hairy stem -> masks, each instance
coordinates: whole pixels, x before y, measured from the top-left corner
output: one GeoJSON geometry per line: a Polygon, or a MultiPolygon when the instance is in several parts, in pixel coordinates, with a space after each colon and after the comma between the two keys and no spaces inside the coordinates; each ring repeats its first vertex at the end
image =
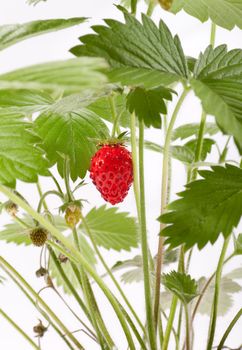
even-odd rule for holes
{"type": "Polygon", "coordinates": [[[217,348],[217,350],[222,350],[224,346],[224,344],[228,336],[236,323],[242,315],[242,308],[241,308],[234,317],[227,328],[217,348]]]}
{"type": "MultiPolygon", "coordinates": [[[[196,163],[200,161],[201,159],[201,157],[203,146],[204,130],[205,132],[207,114],[203,111],[202,110],[202,114],[199,128],[198,137],[197,143],[195,151],[195,155],[194,162],[196,163]]],[[[198,169],[196,168],[194,168],[191,177],[191,181],[195,181],[197,177],[198,169]]]]}
{"type": "Polygon", "coordinates": [[[131,115],[130,120],[131,143],[132,156],[133,168],[134,184],[133,184],[135,199],[136,203],[137,213],[139,221],[140,221],[140,202],[139,187],[139,183],[138,164],[137,145],[136,144],[136,119],[134,111],[131,115]]]}
{"type": "Polygon", "coordinates": [[[90,239],[94,249],[100,261],[104,267],[107,273],[115,285],[126,304],[129,308],[143,332],[145,333],[145,329],[142,323],[134,309],[127,298],[121,287],[108,266],[105,261],[96,243],[92,233],[83,215],[81,217],[83,225],[84,228],[86,232],[90,239]]]}
{"type": "Polygon", "coordinates": [[[225,239],[222,249],[217,267],[217,269],[215,279],[215,287],[214,296],[211,313],[210,321],[209,334],[208,339],[207,350],[211,350],[212,348],[215,333],[217,318],[217,314],[218,306],[220,291],[220,284],[222,275],[222,271],[224,262],[225,255],[229,244],[230,236],[225,239]]]}
{"type": "Polygon", "coordinates": [[[64,333],[67,334],[68,338],[76,345],[78,349],[83,350],[84,350],[84,348],[80,343],[66,327],[62,322],[50,308],[40,296],[34,290],[20,274],[2,257],[0,257],[0,265],[4,266],[7,270],[11,272],[21,283],[33,296],[37,301],[45,310],[46,312],[64,333]]]}
{"type": "Polygon", "coordinates": [[[15,329],[16,330],[24,337],[33,348],[38,350],[39,348],[33,341],[22,329],[22,328],[17,325],[0,307],[0,314],[12,325],[15,329]]]}
{"type": "Polygon", "coordinates": [[[91,266],[85,258],[75,248],[69,240],[65,237],[49,222],[45,218],[39,214],[24,201],[3,185],[0,185],[0,192],[6,195],[10,199],[14,201],[17,204],[31,216],[35,219],[45,228],[70,251],[70,254],[68,253],[58,245],[57,245],[50,240],[49,244],[57,249],[65,255],[72,261],[77,264],[82,265],[84,269],[88,272],[102,290],[112,306],[119,320],[125,334],[131,350],[135,350],[135,346],[130,332],[125,320],[124,316],[116,300],[113,296],[109,289],[103,281],[102,279],[91,266]]]}
{"type": "Polygon", "coordinates": [[[216,25],[213,21],[211,24],[210,42],[210,44],[213,48],[215,46],[216,32],[216,25]]]}
{"type": "Polygon", "coordinates": [[[184,305],[185,314],[186,326],[186,350],[190,350],[190,328],[189,313],[188,306],[186,305],[184,305]]]}
{"type": "Polygon", "coordinates": [[[152,306],[151,291],[150,277],[149,260],[149,252],[147,235],[146,220],[145,195],[144,167],[144,125],[143,121],[139,121],[139,169],[140,191],[140,222],[141,240],[141,244],[143,263],[144,285],[146,312],[147,324],[149,339],[151,350],[156,350],[156,339],[153,318],[152,306]]]}
{"type": "Polygon", "coordinates": [[[162,350],[167,350],[168,348],[169,341],[171,332],[173,327],[173,323],[175,315],[177,303],[178,301],[178,299],[175,295],[172,299],[172,301],[170,309],[170,313],[168,318],[167,325],[164,337],[163,343],[162,350]]]}
{"type": "MultiPolygon", "coordinates": [[[[163,164],[162,179],[161,202],[161,215],[165,212],[167,204],[168,183],[169,163],[169,154],[173,128],[179,112],[182,105],[187,95],[190,90],[187,88],[185,88],[179,99],[175,108],[168,127],[166,135],[163,156],[163,164]]],[[[156,271],[155,295],[154,306],[154,315],[155,327],[157,327],[158,316],[159,312],[160,298],[160,293],[161,273],[163,261],[163,248],[164,240],[161,235],[159,238],[157,258],[156,271]]],[[[160,227],[161,231],[165,228],[165,224],[161,223],[160,227]]]]}

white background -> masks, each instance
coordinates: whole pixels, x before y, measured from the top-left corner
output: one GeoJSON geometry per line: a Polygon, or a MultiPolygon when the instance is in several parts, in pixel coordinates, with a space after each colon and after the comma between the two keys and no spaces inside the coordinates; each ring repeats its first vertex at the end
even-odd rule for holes
{"type": "MultiPolygon", "coordinates": [[[[73,28],[31,39],[11,47],[0,53],[0,73],[31,64],[72,57],[68,50],[78,43],[78,37],[90,31],[89,25],[100,23],[102,18],[122,18],[119,12],[113,5],[114,0],[50,0],[35,7],[30,7],[22,0],[0,1],[0,24],[19,23],[37,19],[58,18],[65,18],[79,16],[90,17],[89,23],[82,24],[73,28]]],[[[196,57],[208,44],[210,32],[210,23],[203,24],[183,13],[174,16],[157,8],[154,17],[157,22],[161,16],[168,25],[173,33],[179,33],[186,54],[196,57]]],[[[155,219],[159,216],[160,198],[160,184],[162,159],[159,155],[146,152],[146,187],[148,226],[151,247],[155,254],[157,244],[158,224],[155,219]]],[[[32,328],[37,322],[38,312],[28,304],[22,295],[11,282],[7,281],[4,286],[0,286],[0,306],[23,327],[28,334],[33,335],[32,328]]],[[[42,287],[42,281],[36,279],[34,273],[38,266],[39,249],[31,247],[26,248],[0,242],[0,253],[16,267],[37,290],[42,287]]],[[[222,241],[221,239],[213,246],[208,245],[202,252],[195,251],[190,272],[193,277],[208,276],[215,270],[222,241]]],[[[31,347],[0,317],[0,349],[8,350],[13,349],[26,350],[31,347]]],[[[118,350],[126,350],[127,347],[118,323],[109,305],[105,302],[101,293],[97,289],[97,295],[111,331],[113,337],[117,342],[118,350]]],[[[199,121],[201,111],[199,101],[192,95],[186,100],[179,117],[177,125],[187,122],[199,121]]],[[[67,325],[74,330],[79,328],[78,324],[50,291],[42,295],[50,303],[67,325]]],[[[199,315],[194,323],[197,333],[194,350],[205,350],[208,324],[208,317],[199,315]]],[[[229,48],[242,47],[241,32],[236,29],[230,32],[218,28],[216,44],[227,43],[229,48]]],[[[126,285],[125,289],[132,303],[140,315],[144,315],[143,294],[142,284],[126,285]]],[[[182,190],[185,181],[185,169],[178,161],[173,161],[173,168],[172,193],[182,190]]],[[[241,305],[241,293],[234,296],[235,306],[225,317],[219,319],[215,344],[217,344],[227,324],[241,305]]],[[[46,350],[66,350],[65,344],[50,330],[42,340],[42,348],[46,350]]],[[[81,196],[89,201],[88,210],[91,206],[104,204],[94,187],[90,184],[80,192],[81,196]]],[[[18,188],[36,208],[38,198],[36,190],[34,185],[18,183],[18,188]]],[[[228,340],[228,346],[233,347],[239,346],[242,342],[241,328],[242,321],[237,324],[228,340]]],[[[123,252],[121,256],[112,252],[105,252],[108,263],[112,264],[118,259],[134,256],[138,251],[128,253],[123,252]]],[[[132,190],[124,203],[120,205],[121,210],[129,211],[135,215],[135,207],[132,190]]],[[[79,333],[78,337],[88,350],[94,350],[98,348],[83,333],[79,333]]],[[[161,132],[152,129],[147,132],[147,137],[157,142],[162,141],[161,132]]],[[[241,258],[235,258],[224,270],[229,271],[237,266],[241,266],[241,258]]],[[[46,179],[41,178],[42,185],[47,189],[53,188],[53,184],[46,179]]],[[[233,144],[228,158],[237,160],[238,156],[233,144]]],[[[53,199],[49,202],[50,208],[56,208],[59,203],[53,199]]],[[[9,220],[6,214],[1,214],[1,225],[9,220]]],[[[217,154],[215,149],[209,160],[216,161],[217,154]]],[[[226,141],[220,134],[217,138],[221,145],[226,141]]],[[[71,304],[76,305],[74,301],[70,299],[71,304]]],[[[172,344],[170,350],[174,349],[172,344]]]]}

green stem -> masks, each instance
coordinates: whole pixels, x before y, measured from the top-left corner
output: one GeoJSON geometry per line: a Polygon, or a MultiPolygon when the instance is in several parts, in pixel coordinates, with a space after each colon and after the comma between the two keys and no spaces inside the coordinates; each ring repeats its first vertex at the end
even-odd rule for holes
{"type": "Polygon", "coordinates": [[[184,304],[180,303],[180,307],[178,319],[177,332],[178,343],[177,348],[176,350],[180,349],[179,348],[181,333],[182,320],[183,316],[182,318],[183,314],[183,305],[184,304]]]}
{"type": "MultiPolygon", "coordinates": [[[[80,272],[81,283],[84,294],[87,302],[91,317],[94,328],[95,327],[99,340],[102,349],[105,349],[105,343],[104,339],[106,339],[108,346],[112,348],[114,345],[112,338],[111,338],[102,318],[96,301],[95,297],[87,276],[82,266],[81,266],[79,270],[80,272]]],[[[83,250],[82,249],[80,245],[78,234],[76,228],[73,228],[72,232],[73,234],[74,242],[77,250],[81,252],[83,250]]]]}
{"type": "Polygon", "coordinates": [[[155,8],[156,4],[156,1],[154,0],[150,0],[147,10],[146,15],[149,17],[151,17],[155,8]]]}
{"type": "MultiPolygon", "coordinates": [[[[48,247],[52,260],[54,263],[60,275],[67,287],[70,291],[72,295],[76,300],[79,305],[84,312],[88,319],[90,320],[90,316],[85,304],[81,298],[66,275],[55,253],[51,247],[48,247]]],[[[91,329],[88,328],[87,325],[84,325],[93,336],[95,334],[93,333],[92,333],[91,329]]]]}
{"type": "Polygon", "coordinates": [[[70,202],[74,200],[73,197],[72,191],[70,185],[69,179],[70,169],[69,159],[67,156],[64,161],[64,178],[66,190],[67,191],[68,201],[70,202]]]}
{"type": "MultiPolygon", "coordinates": [[[[163,157],[162,185],[161,196],[161,215],[165,212],[167,204],[168,181],[169,165],[169,157],[171,141],[173,128],[179,112],[182,105],[184,101],[190,90],[189,88],[185,88],[179,99],[175,108],[172,116],[167,130],[164,148],[163,157]]],[[[161,235],[159,238],[157,258],[156,271],[155,297],[154,302],[154,315],[155,327],[157,327],[158,316],[159,312],[160,298],[161,271],[163,262],[163,248],[164,240],[161,235]]],[[[161,232],[165,228],[165,224],[161,223],[161,232]]]]}
{"type": "MultiPolygon", "coordinates": [[[[210,277],[207,281],[202,290],[197,301],[193,310],[191,321],[192,323],[195,317],[199,306],[204,296],[207,289],[214,278],[216,274],[216,270],[210,277]]],[[[224,261],[223,265],[224,265],[228,262],[234,257],[234,253],[233,253],[224,261]]]]}
{"type": "MultiPolygon", "coordinates": [[[[47,212],[48,211],[48,207],[45,200],[48,195],[55,195],[59,197],[63,200],[63,195],[58,192],[53,190],[49,190],[51,191],[48,191],[43,194],[42,195],[39,202],[37,210],[40,214],[41,210],[42,204],[47,212]]],[[[37,184],[38,186],[38,183],[37,184]]]]}
{"type": "Polygon", "coordinates": [[[186,350],[190,350],[190,326],[189,315],[188,306],[186,305],[184,305],[185,316],[186,326],[186,350]]]}
{"type": "Polygon", "coordinates": [[[134,15],[136,15],[137,7],[138,0],[131,0],[131,13],[134,15]]]}
{"type": "MultiPolygon", "coordinates": [[[[43,196],[43,194],[39,180],[36,185],[37,187],[40,198],[41,201],[41,197],[43,196]]],[[[43,204],[46,211],[48,210],[46,202],[43,203],[43,204]]]]}
{"type": "Polygon", "coordinates": [[[218,305],[220,292],[220,284],[222,275],[222,271],[224,262],[225,255],[229,244],[230,236],[225,239],[222,249],[217,267],[215,279],[215,287],[214,296],[211,313],[209,334],[208,339],[207,350],[211,350],[212,349],[216,326],[217,318],[218,305]]]}
{"type": "Polygon", "coordinates": [[[53,320],[58,326],[69,338],[77,347],[78,349],[83,350],[84,350],[84,348],[79,342],[56,315],[39,295],[39,294],[34,291],[34,290],[27,282],[4,258],[0,256],[0,264],[2,265],[14,275],[21,283],[33,296],[37,301],[45,310],[46,312],[53,320]]]}
{"type": "Polygon", "coordinates": [[[213,48],[215,46],[216,30],[216,25],[213,21],[211,24],[210,42],[210,46],[211,44],[213,48]]]}
{"type": "Polygon", "coordinates": [[[0,310],[0,314],[12,325],[15,329],[16,330],[26,339],[33,348],[39,350],[39,348],[27,334],[12,320],[1,308],[0,310]]]}
{"type": "Polygon", "coordinates": [[[14,201],[17,204],[31,216],[35,219],[45,228],[58,240],[70,251],[70,254],[64,249],[57,245],[52,242],[49,242],[50,245],[55,247],[65,255],[72,261],[83,266],[83,267],[90,275],[96,282],[103,292],[109,301],[113,308],[119,320],[125,334],[131,350],[135,350],[135,346],[130,332],[128,328],[123,314],[117,302],[108,288],[101,278],[83,256],[80,252],[78,252],[69,240],[57,229],[48,221],[42,216],[38,213],[32,208],[24,201],[16,195],[10,190],[4,186],[0,184],[0,192],[6,195],[10,199],[14,201]]]}
{"type": "Polygon", "coordinates": [[[20,218],[18,216],[14,215],[13,217],[12,215],[13,220],[15,221],[23,227],[28,228],[26,229],[31,229],[31,226],[29,225],[20,218]]]}
{"type": "Polygon", "coordinates": [[[63,191],[62,191],[61,187],[58,182],[54,175],[49,171],[49,174],[52,179],[54,182],[59,192],[59,193],[63,195],[63,191]]]}
{"type": "Polygon", "coordinates": [[[96,243],[92,233],[83,215],[81,213],[81,219],[85,230],[90,239],[94,249],[98,257],[105,269],[107,273],[115,285],[126,304],[129,308],[143,332],[145,333],[145,329],[142,323],[134,309],[127,298],[118,282],[114,276],[112,272],[106,263],[96,243]]]}
{"type": "Polygon", "coordinates": [[[224,346],[224,344],[228,336],[236,323],[242,315],[242,307],[237,313],[233,319],[232,320],[225,332],[217,348],[217,350],[222,350],[224,346]]]}
{"type": "Polygon", "coordinates": [[[227,154],[228,149],[228,145],[231,139],[231,136],[229,136],[226,142],[223,150],[220,155],[219,160],[219,162],[220,164],[225,162],[227,154]]]}
{"type": "Polygon", "coordinates": [[[177,303],[178,302],[178,298],[175,296],[174,296],[171,304],[169,317],[167,323],[167,325],[164,337],[163,343],[162,350],[167,350],[168,348],[169,341],[171,332],[172,331],[173,323],[175,315],[177,303]]]}
{"type": "Polygon", "coordinates": [[[139,124],[139,168],[140,190],[140,221],[141,239],[141,243],[143,263],[144,285],[145,298],[146,312],[147,324],[149,339],[151,350],[156,350],[156,340],[154,324],[153,319],[152,305],[151,294],[150,275],[149,264],[149,252],[147,236],[146,219],[145,196],[144,166],[144,124],[142,120],[139,124]]]}
{"type": "Polygon", "coordinates": [[[57,326],[53,322],[43,310],[38,307],[36,307],[36,303],[17,279],[14,275],[12,275],[3,265],[2,268],[8,275],[11,279],[18,287],[23,293],[35,308],[39,309],[38,310],[46,320],[55,330],[61,338],[67,345],[70,348],[68,349],[74,350],[73,346],[70,343],[66,337],[63,337],[63,334],[57,326]]]}
{"type": "Polygon", "coordinates": [[[109,103],[110,107],[113,120],[113,126],[111,134],[111,138],[114,138],[115,136],[115,135],[119,120],[119,116],[121,115],[118,115],[116,110],[114,98],[113,94],[111,94],[108,99],[109,99],[109,103]]]}
{"type": "Polygon", "coordinates": [[[139,221],[140,223],[140,202],[139,187],[139,183],[138,164],[137,145],[136,144],[136,117],[134,111],[131,115],[130,120],[131,144],[132,156],[133,168],[134,184],[133,184],[135,199],[136,203],[137,213],[139,221]]]}
{"type": "MultiPolygon", "coordinates": [[[[206,121],[207,115],[203,110],[202,113],[202,114],[199,128],[197,144],[196,146],[194,162],[196,163],[200,161],[203,147],[203,141],[204,133],[206,125],[206,121]]],[[[191,177],[191,181],[195,181],[197,177],[198,170],[199,169],[195,168],[192,173],[191,177]]]]}

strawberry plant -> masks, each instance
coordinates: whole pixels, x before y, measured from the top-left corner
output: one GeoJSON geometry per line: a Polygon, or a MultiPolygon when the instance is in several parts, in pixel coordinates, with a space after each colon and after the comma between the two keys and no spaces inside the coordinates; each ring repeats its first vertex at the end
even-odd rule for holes
{"type": "MultiPolygon", "coordinates": [[[[242,239],[239,229],[242,213],[242,48],[229,50],[226,45],[216,45],[216,28],[220,27],[230,30],[236,26],[242,30],[242,5],[240,1],[228,0],[145,0],[122,0],[115,10],[124,17],[123,21],[104,19],[104,24],[95,24],[89,34],[83,35],[80,24],[88,20],[84,17],[41,20],[21,24],[0,26],[0,51],[33,36],[80,25],[80,36],[74,47],[69,47],[73,58],[21,68],[0,75],[0,172],[1,216],[7,215],[9,221],[1,227],[0,236],[6,252],[9,242],[33,250],[38,265],[37,269],[32,268],[32,261],[26,262],[35,274],[30,284],[14,260],[8,261],[3,249],[0,258],[0,288],[19,289],[29,303],[29,310],[35,309],[36,323],[29,329],[8,312],[8,303],[1,299],[0,310],[1,322],[7,321],[25,340],[28,347],[40,350],[57,345],[44,340],[52,332],[60,342],[61,349],[144,350],[181,350],[242,349],[242,338],[233,338],[233,331],[241,324],[242,308],[241,301],[237,310],[233,306],[233,296],[241,291],[242,271],[241,267],[242,239]],[[178,35],[174,36],[162,18],[158,24],[152,19],[154,11],[161,19],[164,10],[176,14],[182,10],[203,22],[210,20],[211,26],[210,42],[197,58],[187,56],[178,35]],[[199,123],[194,122],[192,109],[189,123],[182,123],[182,106],[192,92],[200,104],[201,114],[199,123]],[[157,166],[152,157],[154,153],[159,157],[162,170],[160,181],[155,186],[161,192],[158,212],[146,198],[156,178],[157,166]],[[206,270],[201,276],[194,275],[200,257],[209,246],[214,257],[215,270],[209,275],[206,270]],[[187,180],[181,193],[173,193],[172,180],[178,180],[178,162],[184,165],[187,180]],[[45,297],[44,290],[50,290],[68,314],[65,318],[53,302],[45,297]],[[206,316],[206,339],[201,340],[201,329],[196,321],[199,313],[206,316]],[[221,328],[218,321],[230,311],[226,327],[221,328]],[[150,232],[150,219],[160,227],[156,232],[150,232]],[[132,203],[132,214],[122,210],[126,203],[132,203]],[[152,178],[144,179],[148,165],[153,173],[152,178]],[[131,295],[141,300],[140,307],[136,307],[131,295]],[[116,251],[114,263],[108,258],[116,251]],[[153,136],[159,132],[159,144],[153,136]],[[140,5],[147,10],[140,14],[140,5]],[[37,278],[42,287],[36,287],[37,278]],[[128,288],[132,283],[132,294],[128,288]]],[[[29,0],[29,5],[44,6],[45,0],[29,0]]]]}

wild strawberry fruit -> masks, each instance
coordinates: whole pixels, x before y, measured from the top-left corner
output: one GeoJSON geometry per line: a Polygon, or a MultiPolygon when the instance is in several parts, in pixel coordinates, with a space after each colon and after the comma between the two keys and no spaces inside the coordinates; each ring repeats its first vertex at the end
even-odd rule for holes
{"type": "Polygon", "coordinates": [[[169,11],[172,5],[173,1],[174,0],[158,0],[162,8],[168,11],[169,11]]]}
{"type": "Polygon", "coordinates": [[[41,227],[36,227],[30,231],[30,238],[32,242],[35,246],[39,247],[43,246],[46,242],[48,237],[48,231],[45,229],[41,227]]]}
{"type": "Polygon", "coordinates": [[[17,215],[18,211],[18,205],[13,202],[10,200],[6,202],[4,206],[6,211],[9,215],[13,216],[13,217],[17,215]]]}
{"type": "Polygon", "coordinates": [[[73,228],[77,225],[81,218],[81,211],[80,206],[78,206],[74,204],[70,204],[66,209],[65,214],[65,218],[67,225],[73,228]]]}
{"type": "Polygon", "coordinates": [[[101,147],[92,158],[91,163],[90,172],[90,176],[94,184],[104,199],[106,201],[114,205],[123,201],[126,196],[131,185],[133,181],[133,170],[131,154],[122,144],[119,143],[115,144],[106,144],[101,147]]]}

